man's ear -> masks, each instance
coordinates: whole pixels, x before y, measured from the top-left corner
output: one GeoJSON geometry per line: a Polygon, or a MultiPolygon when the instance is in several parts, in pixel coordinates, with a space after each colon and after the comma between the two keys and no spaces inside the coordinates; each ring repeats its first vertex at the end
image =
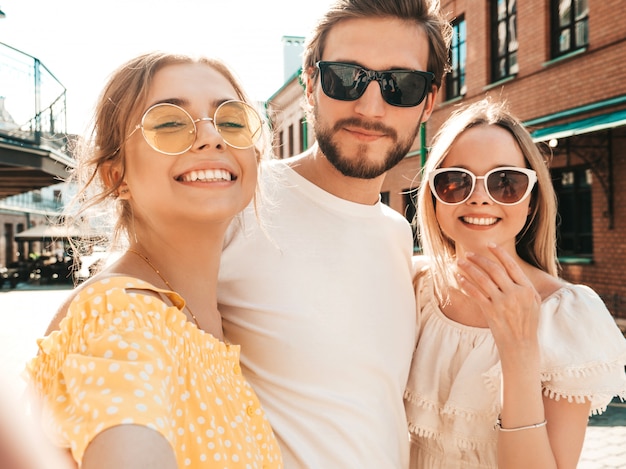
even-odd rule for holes
{"type": "MultiPolygon", "coordinates": [[[[306,80],[305,87],[306,99],[309,106],[314,106],[315,102],[313,97],[314,87],[314,79],[311,75],[315,73],[315,69],[311,68],[306,75],[306,80]]],[[[314,75],[317,76],[317,74],[314,75]]]]}
{"type": "Polygon", "coordinates": [[[427,121],[430,117],[434,109],[435,103],[439,88],[437,86],[433,86],[431,92],[426,95],[425,102],[422,118],[422,123],[427,121]]]}

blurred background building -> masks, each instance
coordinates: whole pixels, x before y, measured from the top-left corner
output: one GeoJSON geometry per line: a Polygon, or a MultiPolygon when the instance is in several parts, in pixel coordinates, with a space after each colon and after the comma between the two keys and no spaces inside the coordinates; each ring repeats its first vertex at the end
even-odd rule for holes
{"type": "Polygon", "coordinates": [[[68,149],[68,137],[65,126],[66,114],[65,88],[40,60],[0,42],[0,227],[0,266],[4,267],[27,260],[31,254],[38,255],[47,249],[44,240],[19,240],[16,236],[37,225],[56,223],[66,195],[66,188],[62,181],[74,163],[68,149]]]}

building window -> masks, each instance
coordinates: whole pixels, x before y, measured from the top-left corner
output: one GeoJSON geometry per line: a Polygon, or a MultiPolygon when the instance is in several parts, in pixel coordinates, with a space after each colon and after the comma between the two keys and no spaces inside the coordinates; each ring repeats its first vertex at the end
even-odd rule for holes
{"type": "Polygon", "coordinates": [[[300,153],[308,148],[307,135],[307,130],[308,132],[306,118],[301,118],[300,123],[300,153]]]}
{"type": "Polygon", "coordinates": [[[284,137],[284,132],[280,131],[279,133],[278,131],[278,150],[280,157],[280,158],[284,159],[285,157],[284,137]]]}
{"type": "Polygon", "coordinates": [[[583,48],[588,45],[588,25],[589,13],[588,0],[552,0],[551,7],[552,31],[551,30],[552,52],[553,59],[559,57],[575,50],[583,48]]]}
{"type": "Polygon", "coordinates": [[[411,224],[413,235],[414,252],[421,251],[418,240],[417,235],[417,229],[416,214],[417,202],[418,188],[411,189],[406,189],[402,191],[403,196],[404,208],[404,214],[407,220],[411,224]]]}
{"type": "Polygon", "coordinates": [[[559,257],[591,257],[593,253],[593,238],[592,234],[593,225],[591,192],[592,184],[592,171],[586,167],[569,167],[552,171],[553,181],[558,200],[559,222],[557,226],[558,252],[559,257]]]}
{"type": "Polygon", "coordinates": [[[491,53],[492,61],[491,65],[492,77],[492,81],[497,81],[516,74],[519,70],[517,55],[518,47],[516,17],[516,0],[492,0],[491,5],[491,34],[492,40],[491,53]]]}
{"type": "Polygon", "coordinates": [[[288,129],[288,139],[289,145],[288,152],[289,152],[287,156],[291,156],[295,155],[295,143],[294,132],[294,128],[293,124],[291,124],[288,129]]]}
{"type": "Polygon", "coordinates": [[[450,57],[451,71],[446,76],[446,99],[448,100],[465,95],[466,91],[465,75],[466,59],[466,23],[463,17],[462,17],[453,22],[453,35],[450,50],[450,57]]]}

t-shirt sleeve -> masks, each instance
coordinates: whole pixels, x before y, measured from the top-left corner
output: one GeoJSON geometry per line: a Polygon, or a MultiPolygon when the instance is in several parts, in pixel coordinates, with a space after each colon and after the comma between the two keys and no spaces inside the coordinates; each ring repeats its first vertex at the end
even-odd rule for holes
{"type": "Polygon", "coordinates": [[[542,347],[542,379],[545,395],[555,399],[566,398],[571,401],[582,402],[586,400],[591,401],[591,414],[603,412],[614,396],[626,397],[626,340],[600,297],[591,288],[581,285],[569,285],[545,301],[543,306],[539,329],[539,340],[542,347]]]}
{"type": "Polygon", "coordinates": [[[174,437],[170,420],[173,385],[170,381],[175,361],[169,352],[173,348],[165,326],[166,305],[157,298],[143,293],[127,294],[122,288],[99,292],[85,292],[73,300],[59,330],[39,341],[40,354],[28,364],[27,370],[35,390],[41,400],[42,418],[45,431],[58,446],[70,448],[76,461],[80,462],[87,446],[96,435],[106,429],[121,424],[141,424],[154,429],[164,435],[171,442],[174,437]]]}

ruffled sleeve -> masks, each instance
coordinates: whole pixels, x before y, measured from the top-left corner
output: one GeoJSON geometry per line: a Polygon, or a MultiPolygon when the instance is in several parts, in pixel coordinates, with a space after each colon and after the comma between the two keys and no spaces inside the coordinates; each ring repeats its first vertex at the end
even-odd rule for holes
{"type": "Polygon", "coordinates": [[[582,285],[567,285],[546,299],[543,304],[538,333],[542,352],[542,378],[545,395],[555,399],[566,398],[571,401],[581,401],[588,399],[591,403],[591,414],[603,412],[614,396],[626,397],[626,340],[600,297],[589,287],[582,285]]]}
{"type": "MultiPolygon", "coordinates": [[[[27,370],[34,388],[42,400],[42,421],[46,433],[58,446],[70,448],[75,459],[80,462],[88,444],[96,435],[106,429],[119,424],[133,423],[145,425],[158,431],[171,441],[174,435],[169,420],[172,404],[172,369],[177,366],[172,351],[176,347],[168,323],[177,319],[169,313],[167,305],[156,297],[139,292],[128,294],[123,286],[102,282],[95,287],[86,287],[73,300],[59,330],[38,341],[40,352],[28,365],[27,370]],[[140,399],[124,399],[130,395],[140,399]]],[[[144,283],[136,282],[129,287],[141,288],[144,283]]],[[[181,297],[171,299],[182,302],[181,297]]]]}

